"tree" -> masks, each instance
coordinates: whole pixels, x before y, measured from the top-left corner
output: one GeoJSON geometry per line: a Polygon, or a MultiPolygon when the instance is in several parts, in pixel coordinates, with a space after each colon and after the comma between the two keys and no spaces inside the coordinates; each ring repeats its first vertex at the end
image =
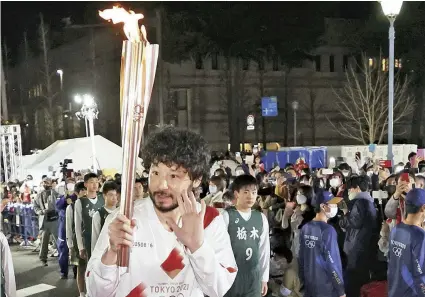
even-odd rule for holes
{"type": "Polygon", "coordinates": [[[61,135],[63,132],[63,121],[60,104],[54,105],[54,99],[57,97],[58,93],[53,91],[52,78],[56,72],[51,70],[49,55],[49,29],[44,22],[43,16],[40,12],[39,38],[40,46],[42,53],[43,65],[42,76],[44,80],[42,97],[47,101],[47,106],[44,104],[41,105],[41,112],[39,113],[40,119],[38,119],[38,123],[44,123],[43,128],[44,136],[42,137],[46,141],[41,145],[46,146],[52,143],[55,137],[54,123],[59,129],[61,135]]]}
{"type": "MultiPolygon", "coordinates": [[[[402,60],[402,67],[401,71],[409,75],[409,87],[412,92],[412,97],[415,103],[415,109],[411,117],[412,123],[410,142],[422,145],[425,138],[425,47],[423,46],[425,43],[425,22],[422,20],[425,13],[425,2],[421,1],[417,2],[413,1],[404,1],[402,8],[395,22],[396,37],[395,42],[395,58],[402,60]]],[[[377,53],[382,50],[386,56],[388,49],[388,20],[383,14],[379,3],[376,1],[375,8],[376,12],[360,31],[356,46],[370,53],[377,53]]]]}
{"type": "MultiPolygon", "coordinates": [[[[328,118],[329,122],[336,132],[342,136],[363,144],[382,143],[388,130],[388,75],[378,67],[371,67],[367,58],[363,55],[361,65],[349,67],[346,72],[346,81],[342,89],[334,90],[336,98],[335,106],[336,105],[342,120],[335,123],[332,119],[328,118]],[[357,68],[360,68],[360,73],[355,72],[357,68]]],[[[408,88],[409,84],[408,78],[397,72],[394,84],[394,125],[400,123],[404,118],[412,113],[414,104],[408,88]]]]}

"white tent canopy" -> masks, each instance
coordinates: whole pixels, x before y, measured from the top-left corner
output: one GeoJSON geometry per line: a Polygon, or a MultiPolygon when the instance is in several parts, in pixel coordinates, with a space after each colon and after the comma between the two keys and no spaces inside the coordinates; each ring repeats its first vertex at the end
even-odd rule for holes
{"type": "MultiPolygon", "coordinates": [[[[73,163],[68,165],[68,168],[73,169],[74,171],[91,169],[92,165],[92,151],[90,138],[85,137],[83,138],[79,138],[63,140],[58,140],[38,154],[29,162],[25,164],[23,170],[25,174],[30,174],[34,176],[34,178],[48,173],[49,167],[56,171],[60,168],[60,163],[64,161],[64,159],[72,159],[73,163]]],[[[110,141],[99,135],[95,135],[94,139],[96,151],[96,163],[99,169],[114,169],[118,172],[122,172],[122,148],[110,141]]],[[[139,157],[137,168],[140,168],[141,160],[139,157]]]]}

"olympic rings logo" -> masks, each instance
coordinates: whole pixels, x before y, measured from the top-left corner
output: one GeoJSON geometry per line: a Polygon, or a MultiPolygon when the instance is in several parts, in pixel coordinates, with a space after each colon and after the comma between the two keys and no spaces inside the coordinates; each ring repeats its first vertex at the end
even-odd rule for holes
{"type": "Polygon", "coordinates": [[[311,249],[315,247],[315,241],[306,240],[305,243],[306,246],[311,249]]]}
{"type": "Polygon", "coordinates": [[[394,256],[401,257],[402,253],[402,249],[401,248],[393,247],[393,253],[396,255],[394,256]]]}

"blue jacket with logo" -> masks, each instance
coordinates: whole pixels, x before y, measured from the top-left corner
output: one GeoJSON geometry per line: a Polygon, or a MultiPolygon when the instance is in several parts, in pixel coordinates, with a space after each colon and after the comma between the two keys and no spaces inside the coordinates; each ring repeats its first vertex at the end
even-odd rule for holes
{"type": "Polygon", "coordinates": [[[400,223],[391,231],[389,251],[388,255],[389,259],[388,270],[388,284],[389,288],[388,297],[425,297],[425,231],[416,226],[400,223]]]}
{"type": "Polygon", "coordinates": [[[311,221],[302,228],[300,234],[300,248],[299,257],[300,279],[304,285],[305,289],[304,297],[338,297],[344,295],[344,286],[341,260],[337,240],[337,234],[334,228],[330,225],[324,222],[316,221],[311,221]]]}

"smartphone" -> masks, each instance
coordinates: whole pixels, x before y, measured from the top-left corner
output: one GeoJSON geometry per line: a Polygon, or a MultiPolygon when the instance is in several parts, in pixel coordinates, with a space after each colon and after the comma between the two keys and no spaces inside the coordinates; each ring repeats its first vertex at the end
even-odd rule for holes
{"type": "Polygon", "coordinates": [[[355,159],[357,160],[361,160],[361,153],[360,152],[356,152],[355,155],[355,159]]]}
{"type": "Polygon", "coordinates": [[[400,179],[400,180],[405,182],[410,183],[410,180],[409,175],[406,171],[406,173],[402,173],[400,179]]]}

